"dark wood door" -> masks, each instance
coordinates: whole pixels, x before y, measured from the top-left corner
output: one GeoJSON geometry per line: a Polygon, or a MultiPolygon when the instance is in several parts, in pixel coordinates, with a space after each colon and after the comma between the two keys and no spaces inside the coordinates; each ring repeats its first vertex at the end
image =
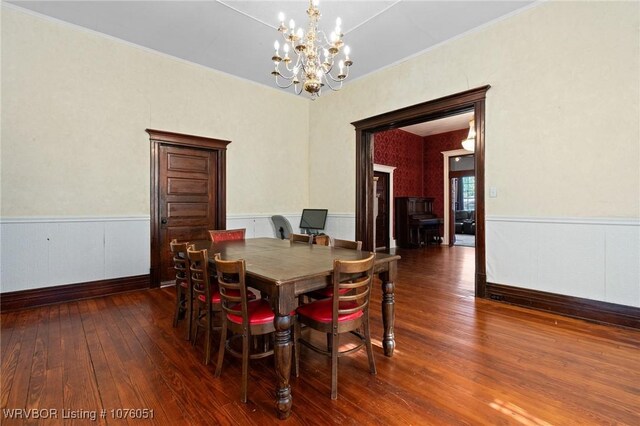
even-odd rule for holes
{"type": "Polygon", "coordinates": [[[382,172],[375,171],[373,176],[378,178],[376,185],[377,209],[376,224],[375,247],[378,248],[388,248],[390,240],[389,229],[390,213],[389,184],[390,174],[382,172]]]}
{"type": "Polygon", "coordinates": [[[175,278],[169,245],[170,240],[188,241],[208,239],[208,229],[216,229],[216,200],[217,155],[216,151],[165,145],[161,145],[159,163],[159,201],[161,262],[160,269],[160,278],[163,282],[175,278]]]}
{"type": "Polygon", "coordinates": [[[151,221],[150,262],[151,287],[158,287],[162,282],[173,278],[169,252],[169,242],[174,238],[182,240],[208,239],[207,230],[212,229],[226,229],[226,151],[229,141],[152,129],[145,129],[150,136],[151,158],[151,194],[150,217],[151,221]]]}

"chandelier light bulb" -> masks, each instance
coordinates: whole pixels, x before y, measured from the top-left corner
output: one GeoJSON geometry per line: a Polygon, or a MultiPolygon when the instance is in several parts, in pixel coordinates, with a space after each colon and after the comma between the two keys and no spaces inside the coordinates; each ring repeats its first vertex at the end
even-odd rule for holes
{"type": "Polygon", "coordinates": [[[283,12],[279,12],[278,17],[278,19],[281,24],[284,23],[285,17],[284,13],[283,12]]]}
{"type": "Polygon", "coordinates": [[[347,45],[345,45],[344,50],[345,58],[348,59],[349,57],[350,51],[350,47],[347,45]]]}
{"type": "Polygon", "coordinates": [[[289,27],[291,30],[293,32],[295,28],[295,21],[292,19],[290,19],[289,23],[289,27]]]}
{"type": "Polygon", "coordinates": [[[283,48],[286,55],[287,54],[288,54],[290,48],[288,44],[284,44],[283,48]]]}
{"type": "Polygon", "coordinates": [[[277,40],[274,43],[274,48],[276,52],[277,53],[279,49],[280,44],[279,43],[277,40]]]}
{"type": "Polygon", "coordinates": [[[313,6],[316,7],[319,5],[319,0],[313,0],[312,3],[313,6]]]}
{"type": "Polygon", "coordinates": [[[342,23],[341,18],[339,17],[337,17],[336,22],[336,28],[340,28],[342,23]]]}
{"type": "Polygon", "coordinates": [[[297,32],[296,34],[299,39],[302,39],[304,35],[302,28],[298,28],[297,32]]]}

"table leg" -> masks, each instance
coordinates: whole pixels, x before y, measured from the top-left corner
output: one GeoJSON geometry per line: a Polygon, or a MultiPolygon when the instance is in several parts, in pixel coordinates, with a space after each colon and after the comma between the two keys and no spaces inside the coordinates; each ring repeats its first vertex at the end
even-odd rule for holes
{"type": "Polygon", "coordinates": [[[292,353],[292,347],[291,330],[292,320],[290,315],[276,315],[274,319],[275,333],[275,341],[274,352],[276,373],[277,377],[276,400],[276,406],[280,420],[290,417],[292,404],[291,387],[289,382],[290,378],[292,353]]]}
{"type": "Polygon", "coordinates": [[[395,318],[395,300],[394,296],[395,286],[394,282],[397,274],[397,262],[394,261],[389,263],[389,270],[382,272],[379,276],[382,282],[382,315],[384,332],[382,342],[385,355],[391,357],[393,354],[395,347],[394,322],[395,318]]]}

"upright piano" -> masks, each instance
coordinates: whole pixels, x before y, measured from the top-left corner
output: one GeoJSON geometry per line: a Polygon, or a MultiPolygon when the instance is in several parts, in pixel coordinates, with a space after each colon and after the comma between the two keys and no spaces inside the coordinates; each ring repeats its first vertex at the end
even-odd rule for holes
{"type": "Polygon", "coordinates": [[[396,197],[394,214],[395,218],[395,234],[398,246],[404,248],[412,248],[431,243],[441,243],[440,226],[444,221],[437,217],[433,212],[433,197],[396,197]]]}

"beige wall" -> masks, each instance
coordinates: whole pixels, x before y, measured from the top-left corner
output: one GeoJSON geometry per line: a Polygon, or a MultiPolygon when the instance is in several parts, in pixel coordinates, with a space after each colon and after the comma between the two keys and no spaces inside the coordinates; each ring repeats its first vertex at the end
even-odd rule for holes
{"type": "Polygon", "coordinates": [[[332,211],[353,212],[355,203],[355,134],[350,122],[487,84],[492,86],[487,95],[486,128],[486,185],[498,188],[498,198],[486,198],[486,215],[549,217],[589,217],[640,218],[639,49],[639,2],[547,2],[393,67],[352,82],[341,92],[324,97],[311,104],[310,145],[310,203],[327,207],[332,211]]]}
{"type": "Polygon", "coordinates": [[[151,128],[231,140],[228,152],[228,214],[297,212],[308,203],[308,101],[277,91],[63,24],[27,14],[8,7],[2,7],[2,177],[2,217],[63,216],[124,216],[149,214],[149,140],[144,128],[151,128]]]}

